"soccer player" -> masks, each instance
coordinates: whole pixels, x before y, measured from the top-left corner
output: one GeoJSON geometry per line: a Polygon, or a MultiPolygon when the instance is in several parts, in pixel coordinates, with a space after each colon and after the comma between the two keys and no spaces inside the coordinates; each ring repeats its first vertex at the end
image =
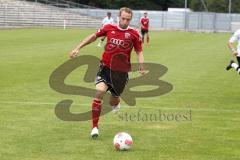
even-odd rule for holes
{"type": "Polygon", "coordinates": [[[226,68],[226,70],[231,70],[229,69],[233,68],[238,72],[236,73],[240,74],[240,66],[239,68],[240,62],[240,29],[236,31],[230,39],[228,43],[228,46],[231,51],[233,56],[235,56],[238,62],[239,63],[235,63],[234,60],[231,60],[229,65],[226,68]],[[235,42],[238,41],[238,45],[236,50],[234,46],[234,42],[235,42]]]}
{"type": "Polygon", "coordinates": [[[130,60],[131,52],[133,48],[137,54],[139,65],[139,71],[142,75],[145,72],[143,66],[144,58],[143,58],[141,37],[138,31],[130,27],[129,24],[132,18],[133,14],[131,9],[124,7],[119,10],[119,24],[111,24],[105,25],[95,33],[92,34],[83,40],[75,49],[70,52],[70,57],[73,58],[79,53],[80,49],[89,44],[93,42],[99,37],[107,36],[107,40],[104,52],[101,59],[99,67],[99,71],[96,78],[96,92],[95,97],[92,102],[92,129],[91,134],[92,138],[96,138],[99,134],[98,123],[101,111],[102,101],[104,95],[106,91],[110,91],[111,95],[109,99],[109,103],[112,107],[114,112],[120,110],[120,96],[123,91],[126,84],[128,80],[128,73],[131,68],[131,64],[130,60]]]}
{"type": "MultiPolygon", "coordinates": [[[[113,19],[111,16],[111,12],[107,12],[107,16],[102,20],[102,26],[109,24],[114,24],[114,20],[113,19]]],[[[100,40],[99,44],[98,42],[98,47],[102,47],[102,44],[105,39],[105,37],[102,37],[100,40]]]]}
{"type": "Polygon", "coordinates": [[[144,42],[144,37],[146,33],[147,39],[147,44],[149,44],[149,32],[148,34],[149,30],[149,20],[147,12],[144,12],[144,14],[142,18],[141,16],[140,22],[141,28],[142,42],[143,44],[144,42]]]}

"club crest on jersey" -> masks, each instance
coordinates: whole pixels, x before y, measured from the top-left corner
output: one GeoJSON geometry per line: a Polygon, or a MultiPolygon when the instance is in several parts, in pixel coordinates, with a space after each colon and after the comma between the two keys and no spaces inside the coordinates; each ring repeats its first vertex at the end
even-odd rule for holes
{"type": "Polygon", "coordinates": [[[130,37],[130,33],[126,32],[125,35],[125,39],[129,39],[130,37]]]}

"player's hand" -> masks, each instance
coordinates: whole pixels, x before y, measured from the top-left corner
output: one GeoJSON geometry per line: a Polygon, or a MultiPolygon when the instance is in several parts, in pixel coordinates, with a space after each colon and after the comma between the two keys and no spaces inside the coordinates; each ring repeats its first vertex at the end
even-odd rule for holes
{"type": "Polygon", "coordinates": [[[239,55],[238,54],[238,52],[236,50],[231,53],[235,56],[239,55]]]}
{"type": "Polygon", "coordinates": [[[75,58],[77,55],[79,51],[79,49],[77,48],[73,50],[69,53],[69,57],[71,58],[75,58]]]}
{"type": "Polygon", "coordinates": [[[139,68],[139,73],[142,75],[146,74],[145,73],[145,71],[142,63],[141,65],[140,63],[139,68]]]}

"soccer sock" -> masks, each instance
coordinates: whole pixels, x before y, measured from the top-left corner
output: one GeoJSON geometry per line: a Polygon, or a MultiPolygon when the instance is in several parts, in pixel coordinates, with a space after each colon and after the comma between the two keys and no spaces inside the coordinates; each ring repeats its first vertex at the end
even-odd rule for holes
{"type": "Polygon", "coordinates": [[[120,107],[120,103],[116,104],[118,105],[112,105],[112,108],[115,108],[120,107]]]}
{"type": "Polygon", "coordinates": [[[231,66],[233,68],[240,74],[240,66],[236,63],[232,63],[231,66]]]}
{"type": "Polygon", "coordinates": [[[231,67],[236,69],[237,71],[238,66],[239,68],[238,64],[234,63],[233,64],[232,62],[231,67]]]}
{"type": "Polygon", "coordinates": [[[101,111],[101,100],[93,100],[92,105],[92,126],[93,128],[96,127],[98,128],[98,123],[101,111]]]}
{"type": "Polygon", "coordinates": [[[239,66],[236,70],[238,73],[239,75],[240,73],[240,68],[239,66]]]}

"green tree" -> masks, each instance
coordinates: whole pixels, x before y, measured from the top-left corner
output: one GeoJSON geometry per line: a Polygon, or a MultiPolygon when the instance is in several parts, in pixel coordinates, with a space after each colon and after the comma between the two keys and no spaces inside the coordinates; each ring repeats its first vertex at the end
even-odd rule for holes
{"type": "Polygon", "coordinates": [[[144,7],[145,5],[146,7],[146,2],[143,1],[145,0],[113,0],[112,7],[115,8],[120,8],[124,6],[126,6],[130,8],[139,9],[143,9],[144,7]]]}
{"type": "Polygon", "coordinates": [[[228,12],[228,0],[208,0],[207,3],[207,7],[208,7],[210,12],[221,12],[225,13],[223,12],[228,12]]]}
{"type": "Polygon", "coordinates": [[[201,1],[202,0],[192,0],[191,2],[190,0],[189,8],[194,11],[204,11],[205,9],[201,1]]]}
{"type": "MultiPolygon", "coordinates": [[[[85,4],[101,8],[105,8],[118,9],[121,7],[125,6],[129,7],[133,9],[152,10],[166,10],[171,7],[172,8],[184,8],[185,0],[97,0],[99,1],[93,0],[68,0],[77,3],[85,4]]],[[[229,13],[228,12],[229,2],[229,0],[188,0],[188,6],[191,10],[196,11],[205,11],[205,9],[202,3],[202,1],[204,1],[209,12],[229,13]]],[[[232,13],[240,13],[240,0],[232,0],[232,13]]]]}
{"type": "MultiPolygon", "coordinates": [[[[229,5],[229,0],[204,0],[205,3],[207,7],[209,12],[228,13],[229,5]]],[[[194,11],[204,11],[204,8],[202,3],[201,0],[191,0],[190,3],[190,8],[194,11]]],[[[238,0],[232,0],[232,13],[240,13],[240,1],[238,0]]]]}
{"type": "Polygon", "coordinates": [[[238,0],[232,0],[232,13],[240,13],[240,1],[238,0]]]}

